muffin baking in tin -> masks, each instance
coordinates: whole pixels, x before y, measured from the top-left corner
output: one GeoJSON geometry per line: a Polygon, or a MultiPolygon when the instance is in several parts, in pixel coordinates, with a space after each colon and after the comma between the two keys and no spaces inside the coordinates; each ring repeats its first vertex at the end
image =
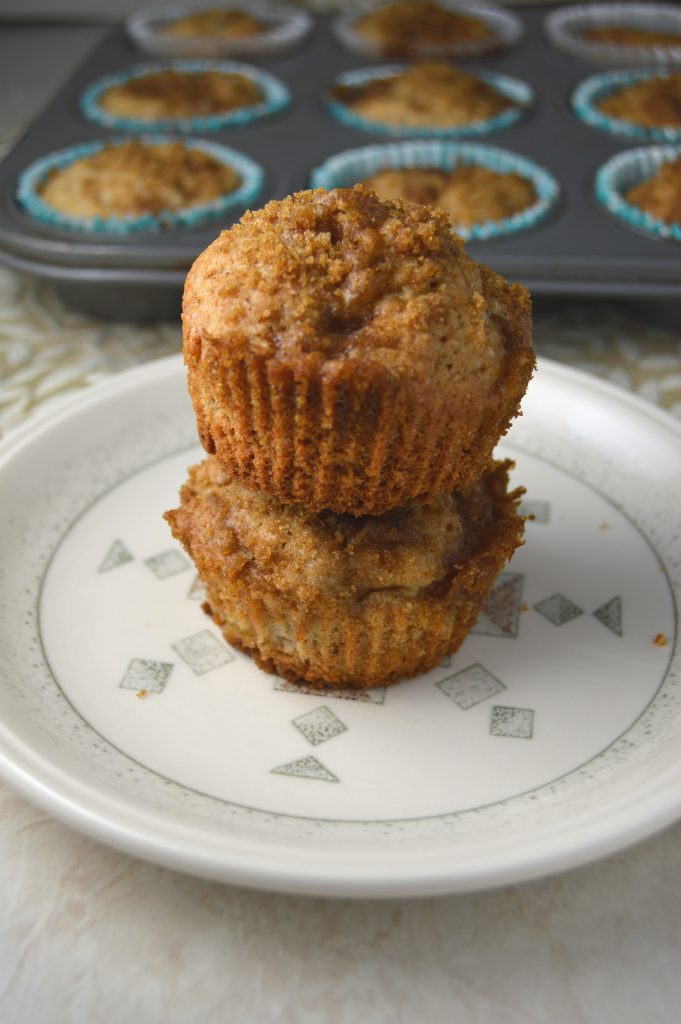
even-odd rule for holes
{"type": "Polygon", "coordinates": [[[216,61],[175,61],[171,63],[141,65],[106,76],[90,85],[81,96],[80,109],[85,116],[103,126],[118,131],[176,131],[194,133],[243,126],[284,109],[290,101],[290,91],[280,80],[258,68],[238,62],[216,61]],[[219,95],[224,84],[224,99],[219,95]]]}
{"type": "MultiPolygon", "coordinates": [[[[446,142],[433,140],[372,145],[335,154],[314,170],[311,176],[312,187],[329,189],[363,183],[370,188],[376,188],[371,179],[382,172],[394,171],[398,174],[393,186],[404,190],[401,196],[393,193],[392,198],[404,198],[444,207],[452,218],[454,229],[461,237],[473,240],[484,240],[531,228],[539,224],[554,207],[560,194],[558,182],[548,171],[527,158],[504,149],[483,144],[446,142]],[[469,215],[464,224],[455,217],[455,209],[449,208],[443,191],[448,177],[458,170],[474,172],[469,181],[461,181],[456,201],[459,209],[466,207],[466,191],[471,192],[471,200],[480,214],[476,219],[469,215]],[[413,196],[409,194],[409,179],[400,182],[400,173],[420,171],[433,176],[434,196],[428,197],[428,181],[416,185],[413,196]],[[519,200],[516,208],[503,215],[498,210],[506,205],[513,207],[517,193],[519,200]],[[505,193],[505,182],[511,187],[505,193]]],[[[379,194],[385,199],[391,183],[386,180],[379,194]]]]}
{"type": "Polygon", "coordinates": [[[597,199],[612,214],[629,227],[649,234],[661,240],[681,241],[681,146],[653,146],[633,149],[616,155],[606,162],[597,173],[595,187],[597,199]]]}
{"type": "Polygon", "coordinates": [[[22,172],[17,182],[16,199],[23,211],[46,225],[67,230],[121,235],[175,228],[191,228],[233,209],[243,209],[256,200],[262,188],[265,173],[254,161],[230,148],[203,140],[160,136],[146,136],[141,138],[101,140],[76,145],[41,157],[22,172]],[[58,179],[63,185],[60,194],[53,188],[58,179]],[[172,204],[163,205],[163,195],[170,197],[172,204]],[[226,168],[226,175],[220,176],[220,168],[226,168]],[[209,197],[202,198],[202,187],[209,197]],[[228,190],[220,193],[220,185],[228,190]]]}
{"type": "Polygon", "coordinates": [[[210,7],[208,1],[203,12],[185,4],[177,4],[164,9],[144,10],[135,13],[126,20],[126,27],[129,37],[138,48],[148,54],[159,57],[200,57],[215,58],[245,56],[255,59],[268,57],[287,51],[300,43],[311,29],[312,19],[309,13],[299,9],[233,0],[227,8],[210,7]]]}
{"type": "Polygon", "coordinates": [[[328,94],[327,106],[332,115],[347,126],[368,132],[398,137],[438,137],[453,138],[486,135],[510,126],[526,115],[534,99],[531,88],[526,83],[505,75],[489,73],[470,75],[445,64],[422,64],[418,65],[393,65],[349,71],[340,76],[328,94]]]}
{"type": "Polygon", "coordinates": [[[598,63],[620,65],[673,64],[681,62],[681,9],[678,5],[661,3],[593,3],[558,8],[547,15],[544,24],[547,36],[555,47],[579,59],[598,63]]]}
{"type": "Polygon", "coordinates": [[[658,69],[607,72],[591,76],[579,84],[572,95],[572,107],[578,117],[587,124],[616,135],[634,139],[662,142],[681,141],[681,71],[658,69]]]}
{"type": "Polygon", "coordinates": [[[335,36],[344,47],[359,55],[372,58],[409,59],[467,59],[509,48],[516,44],[523,34],[522,24],[514,14],[490,4],[468,3],[464,0],[398,0],[392,3],[367,3],[340,17],[334,23],[335,36]]]}

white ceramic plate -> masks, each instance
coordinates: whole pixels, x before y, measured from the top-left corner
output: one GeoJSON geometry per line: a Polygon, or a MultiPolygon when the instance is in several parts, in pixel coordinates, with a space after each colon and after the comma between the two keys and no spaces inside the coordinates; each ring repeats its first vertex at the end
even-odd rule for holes
{"type": "Polygon", "coordinates": [[[552,363],[542,362],[503,451],[516,458],[515,482],[526,484],[528,508],[537,516],[527,527],[527,540],[498,584],[474,633],[449,663],[418,679],[362,695],[305,693],[258,670],[248,658],[229,649],[202,610],[193,568],[171,537],[160,514],[174,504],[188,464],[200,457],[181,361],[172,358],[123,374],[80,395],[9,436],[0,449],[0,649],[0,773],[10,784],[56,816],[116,847],[181,870],[240,884],[301,893],[365,896],[447,893],[515,882],[585,862],[648,835],[681,814],[681,702],[675,597],[681,569],[681,428],[668,416],[605,383],[552,363]]]}

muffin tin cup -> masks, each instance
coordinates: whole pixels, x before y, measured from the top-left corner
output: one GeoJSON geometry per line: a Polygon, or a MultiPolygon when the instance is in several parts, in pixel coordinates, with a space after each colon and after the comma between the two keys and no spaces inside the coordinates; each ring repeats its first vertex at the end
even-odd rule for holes
{"type": "Polygon", "coordinates": [[[654,176],[664,164],[681,156],[681,146],[653,146],[639,148],[618,154],[605,163],[597,172],[595,184],[596,197],[608,211],[631,228],[649,233],[660,239],[681,242],[681,223],[668,223],[625,201],[624,194],[628,189],[654,176]]]}
{"type": "Polygon", "coordinates": [[[558,49],[574,57],[595,63],[614,64],[654,64],[681,63],[681,46],[628,46],[585,40],[581,34],[591,29],[614,26],[672,33],[681,35],[681,8],[671,4],[639,3],[604,3],[565,7],[551,12],[545,17],[544,28],[550,42],[558,49]]]}
{"type": "MultiPolygon", "coordinates": [[[[512,48],[523,36],[522,22],[512,13],[492,5],[442,0],[438,0],[440,6],[455,13],[476,17],[487,25],[492,35],[490,39],[458,44],[450,43],[440,46],[422,45],[414,55],[419,59],[471,59],[499,50],[512,48]]],[[[378,5],[374,2],[355,9],[351,13],[340,17],[334,22],[334,32],[339,42],[347,49],[362,56],[378,60],[385,54],[381,47],[355,30],[354,25],[358,18],[376,9],[378,5]]]]}
{"type": "MultiPolygon", "coordinates": [[[[449,127],[396,125],[372,120],[356,113],[347,105],[331,98],[327,98],[327,108],[334,118],[345,125],[368,133],[385,135],[397,138],[447,138],[452,139],[484,136],[509,127],[524,117],[534,101],[534,92],[526,82],[505,75],[485,72],[477,76],[518,105],[490,118],[449,127]]],[[[407,64],[396,64],[377,68],[368,68],[353,70],[340,75],[334,83],[338,86],[360,86],[376,79],[392,77],[409,69],[407,64]]]]}
{"type": "Polygon", "coordinates": [[[35,219],[52,227],[70,230],[121,235],[181,228],[192,228],[237,207],[245,208],[257,199],[264,183],[264,171],[256,162],[225,146],[196,139],[187,139],[168,136],[150,136],[134,140],[150,145],[159,145],[179,141],[187,148],[198,150],[235,169],[240,175],[241,183],[235,190],[207,203],[177,211],[164,211],[157,215],[147,214],[141,216],[80,218],[67,215],[46,203],[40,195],[40,188],[52,171],[63,169],[110,146],[119,146],[133,140],[123,138],[88,142],[54,152],[36,161],[22,172],[17,182],[16,199],[23,211],[35,219]]]}
{"type": "Polygon", "coordinates": [[[605,72],[591,76],[578,85],[572,96],[572,107],[576,115],[586,124],[615,135],[638,140],[673,143],[681,140],[681,125],[646,126],[620,118],[616,118],[603,113],[598,107],[598,103],[623,88],[638,83],[666,77],[667,72],[660,69],[644,69],[646,70],[605,72]]]}
{"type": "Polygon", "coordinates": [[[197,133],[244,126],[260,118],[267,117],[285,108],[292,98],[289,89],[276,77],[250,65],[238,62],[216,61],[174,61],[169,63],[158,63],[142,65],[106,76],[91,84],[82,95],[79,108],[85,117],[109,129],[123,132],[176,131],[186,133],[197,133]],[[262,91],[263,100],[254,106],[238,108],[220,113],[188,118],[165,118],[153,121],[117,116],[106,111],[100,104],[101,98],[109,89],[146,75],[166,71],[175,71],[193,73],[212,71],[241,74],[255,82],[262,91]]]}
{"type": "Polygon", "coordinates": [[[181,37],[164,34],[164,28],[172,22],[196,12],[196,8],[185,4],[175,5],[162,10],[142,11],[130,16],[126,22],[126,30],[133,43],[141,50],[149,55],[161,57],[203,57],[214,58],[238,56],[269,57],[286,51],[298,45],[309,32],[312,26],[312,18],[307,12],[287,7],[273,8],[246,2],[231,2],[230,9],[242,10],[265,23],[268,27],[256,36],[239,39],[225,39],[206,37],[181,37]]]}
{"type": "Polygon", "coordinates": [[[486,240],[534,227],[545,217],[559,199],[560,187],[555,178],[546,170],[525,157],[507,150],[483,144],[455,143],[432,141],[376,145],[345,151],[331,157],[313,171],[311,178],[312,188],[348,187],[384,169],[433,168],[450,171],[461,165],[471,165],[483,167],[498,173],[517,173],[532,182],[538,199],[530,207],[502,220],[479,222],[468,227],[454,224],[454,230],[463,238],[469,240],[486,240]]]}

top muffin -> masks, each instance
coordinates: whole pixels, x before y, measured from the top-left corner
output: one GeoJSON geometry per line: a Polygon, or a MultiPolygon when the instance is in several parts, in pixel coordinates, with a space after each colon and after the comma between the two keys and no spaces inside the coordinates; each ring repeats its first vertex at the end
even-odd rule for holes
{"type": "Polygon", "coordinates": [[[99,107],[108,115],[148,122],[209,116],[256,105],[263,100],[262,90],[253,79],[240,73],[212,70],[187,72],[173,69],[168,69],[136,76],[109,87],[99,98],[99,107]]]}
{"type": "Polygon", "coordinates": [[[432,0],[401,0],[401,2],[390,3],[356,19],[353,23],[353,30],[363,38],[372,43],[381,54],[391,57],[408,58],[432,50],[440,51],[463,44],[485,44],[485,48],[493,48],[499,42],[484,20],[469,14],[446,9],[432,0]]]}
{"type": "Polygon", "coordinates": [[[636,26],[629,26],[614,24],[609,25],[605,24],[584,30],[581,37],[589,42],[628,47],[676,47],[681,45],[681,34],[647,29],[636,26]]]}
{"type": "Polygon", "coordinates": [[[360,188],[302,192],[249,214],[215,241],[197,260],[187,278],[183,307],[185,358],[201,441],[233,476],[285,502],[304,502],[311,508],[375,515],[418,496],[430,497],[479,476],[517,409],[533,368],[529,294],[470,259],[452,232],[450,219],[441,211],[398,201],[384,201],[360,188]]]}
{"type": "Polygon", "coordinates": [[[165,35],[187,38],[205,37],[213,39],[232,40],[251,38],[258,35],[267,27],[264,22],[241,10],[221,8],[210,8],[174,20],[164,27],[163,31],[165,35]]]}

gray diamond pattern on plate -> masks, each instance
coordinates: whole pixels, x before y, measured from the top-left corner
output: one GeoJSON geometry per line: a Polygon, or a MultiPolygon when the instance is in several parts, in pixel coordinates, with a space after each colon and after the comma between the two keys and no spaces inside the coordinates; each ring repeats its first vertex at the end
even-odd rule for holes
{"type": "Polygon", "coordinates": [[[530,709],[515,707],[493,706],[492,713],[490,731],[493,736],[532,739],[533,733],[534,711],[530,709]]]}
{"type": "Polygon", "coordinates": [[[271,769],[271,773],[281,775],[311,779],[321,781],[338,783],[340,780],[313,756],[310,755],[305,757],[297,759],[275,768],[271,769]]]}
{"type": "Polygon", "coordinates": [[[178,573],[186,571],[190,568],[190,564],[188,560],[182,553],[175,549],[170,549],[146,559],[145,563],[150,570],[160,579],[165,579],[178,573]]]}
{"type": "Polygon", "coordinates": [[[546,524],[550,521],[550,503],[543,500],[534,500],[528,499],[521,502],[518,509],[519,514],[530,517],[532,517],[531,522],[546,524]]]}
{"type": "Polygon", "coordinates": [[[133,658],[130,662],[126,671],[120,683],[120,687],[137,691],[146,691],[152,693],[158,693],[162,692],[173,668],[173,664],[154,660],[133,658]]]}
{"type": "Polygon", "coordinates": [[[191,600],[202,601],[205,596],[205,589],[200,578],[197,573],[187,594],[187,598],[191,600]]]}
{"type": "Polygon", "coordinates": [[[133,560],[133,556],[123,542],[119,539],[115,539],[110,546],[106,555],[99,567],[98,572],[103,573],[133,560]]]}
{"type": "Polygon", "coordinates": [[[224,665],[234,660],[234,656],[230,650],[208,630],[204,630],[198,633],[175,642],[171,646],[196,675],[202,675],[216,668],[224,665]]]}
{"type": "Polygon", "coordinates": [[[342,699],[379,704],[383,704],[386,692],[386,687],[380,687],[369,689],[362,689],[350,687],[315,686],[301,682],[293,682],[283,679],[277,679],[274,685],[274,690],[277,691],[312,695],[319,698],[331,698],[342,699]]]}
{"type": "Polygon", "coordinates": [[[326,706],[320,706],[292,720],[292,723],[311,744],[316,746],[333,738],[347,730],[347,726],[326,706]]]}
{"type": "Polygon", "coordinates": [[[504,684],[477,662],[463,670],[438,682],[436,686],[462,709],[466,710],[504,690],[504,684]]]}
{"type": "Polygon", "coordinates": [[[517,637],[524,577],[521,573],[503,572],[499,577],[493,589],[486,600],[471,633],[479,635],[513,638],[517,637]]]}
{"type": "Polygon", "coordinates": [[[533,605],[534,609],[550,622],[557,626],[560,626],[583,614],[582,609],[563,595],[558,593],[551,596],[533,605]]]}
{"type": "Polygon", "coordinates": [[[593,612],[594,617],[598,620],[616,635],[622,637],[622,600],[620,596],[615,596],[593,612]]]}

